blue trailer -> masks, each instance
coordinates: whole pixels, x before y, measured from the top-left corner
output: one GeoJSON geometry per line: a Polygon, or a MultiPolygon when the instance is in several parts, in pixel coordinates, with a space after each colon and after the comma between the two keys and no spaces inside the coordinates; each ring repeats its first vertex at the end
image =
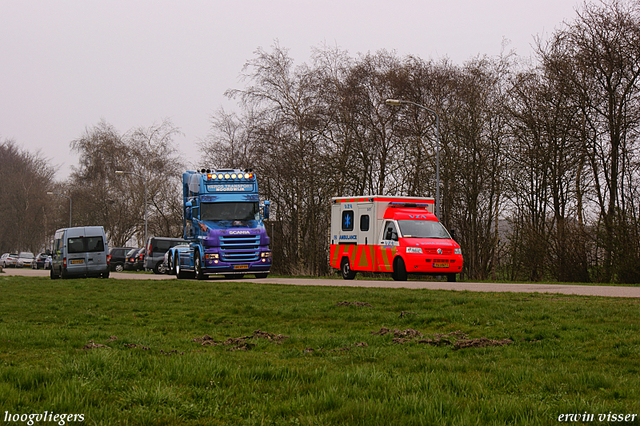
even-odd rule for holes
{"type": "Polygon", "coordinates": [[[180,278],[194,277],[198,279],[205,279],[210,275],[241,276],[245,274],[253,274],[258,278],[266,278],[270,270],[272,261],[270,246],[270,239],[267,235],[263,220],[269,218],[269,201],[260,204],[256,176],[251,170],[228,169],[188,171],[183,174],[183,237],[190,244],[172,250],[168,259],[168,268],[180,278]]]}

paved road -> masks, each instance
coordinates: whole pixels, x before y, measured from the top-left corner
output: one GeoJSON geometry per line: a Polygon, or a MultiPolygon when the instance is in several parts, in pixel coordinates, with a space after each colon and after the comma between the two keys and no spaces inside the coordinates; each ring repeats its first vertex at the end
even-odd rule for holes
{"type": "MultiPolygon", "coordinates": [[[[640,298],[640,287],[606,286],[562,285],[556,284],[520,284],[498,283],[479,283],[461,282],[453,283],[438,281],[409,281],[403,282],[389,281],[359,280],[347,281],[339,279],[270,278],[262,279],[248,278],[242,278],[242,282],[269,283],[288,285],[312,285],[335,286],[428,289],[488,292],[551,293],[577,295],[615,297],[640,298]]],[[[174,276],[150,274],[146,273],[119,273],[111,272],[111,278],[122,279],[173,280],[174,276]]],[[[4,270],[8,275],[39,276],[48,276],[50,271],[40,270],[8,268],[4,270]]],[[[213,282],[217,280],[221,281],[226,280],[222,277],[210,277],[209,281],[213,282]]]]}

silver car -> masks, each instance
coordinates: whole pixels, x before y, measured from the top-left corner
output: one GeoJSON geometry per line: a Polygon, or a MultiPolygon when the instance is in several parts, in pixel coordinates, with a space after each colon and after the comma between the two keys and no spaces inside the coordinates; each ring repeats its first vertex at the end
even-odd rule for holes
{"type": "Polygon", "coordinates": [[[15,267],[18,259],[18,254],[12,253],[4,253],[0,258],[0,263],[4,269],[5,267],[11,266],[15,267]]]}
{"type": "Polygon", "coordinates": [[[17,260],[16,265],[18,267],[31,267],[33,262],[34,262],[35,258],[34,254],[31,252],[20,252],[17,260]]]}

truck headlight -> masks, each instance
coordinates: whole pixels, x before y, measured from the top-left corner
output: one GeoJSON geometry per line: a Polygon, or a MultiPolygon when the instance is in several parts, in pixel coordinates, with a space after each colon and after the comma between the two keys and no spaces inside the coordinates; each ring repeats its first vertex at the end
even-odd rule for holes
{"type": "Polygon", "coordinates": [[[462,254],[461,249],[462,248],[458,248],[454,249],[454,254],[459,255],[461,255],[462,254]]]}
{"type": "Polygon", "coordinates": [[[271,252],[261,252],[261,258],[270,258],[271,256],[271,252]]]}
{"type": "Polygon", "coordinates": [[[421,248],[419,247],[407,247],[406,249],[406,253],[411,253],[422,254],[423,252],[421,248]]]}
{"type": "Polygon", "coordinates": [[[207,254],[205,255],[205,259],[210,260],[217,259],[219,258],[219,254],[218,253],[214,253],[212,254],[207,254]]]}

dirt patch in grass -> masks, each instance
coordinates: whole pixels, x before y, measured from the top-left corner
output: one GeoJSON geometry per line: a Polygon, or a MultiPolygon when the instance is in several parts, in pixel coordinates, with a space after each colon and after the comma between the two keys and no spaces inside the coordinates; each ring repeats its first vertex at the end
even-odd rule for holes
{"type": "Polygon", "coordinates": [[[84,347],[80,350],[85,350],[100,349],[104,348],[105,349],[110,349],[112,348],[106,345],[100,344],[95,343],[93,340],[90,340],[88,344],[84,345],[84,347]]]}
{"type": "Polygon", "coordinates": [[[469,338],[468,335],[460,330],[445,334],[434,334],[432,338],[423,338],[423,334],[416,330],[410,329],[403,330],[395,329],[391,330],[383,326],[379,331],[374,331],[370,334],[377,335],[381,335],[393,334],[394,337],[392,341],[395,343],[402,344],[410,342],[414,342],[420,344],[426,344],[434,346],[450,346],[455,350],[469,348],[478,348],[494,346],[504,346],[514,343],[509,339],[495,340],[484,337],[478,338],[469,338]]]}
{"type": "Polygon", "coordinates": [[[372,308],[374,307],[370,304],[366,302],[357,302],[359,301],[351,302],[344,301],[336,304],[336,306],[348,306],[367,307],[372,308]]]}
{"type": "Polygon", "coordinates": [[[200,344],[203,346],[234,346],[229,350],[233,351],[238,350],[249,350],[255,347],[255,343],[250,342],[251,340],[266,339],[276,344],[280,344],[290,336],[265,332],[257,330],[250,336],[245,336],[234,338],[230,338],[223,341],[216,341],[209,335],[205,335],[201,337],[194,338],[192,341],[200,344]]]}

